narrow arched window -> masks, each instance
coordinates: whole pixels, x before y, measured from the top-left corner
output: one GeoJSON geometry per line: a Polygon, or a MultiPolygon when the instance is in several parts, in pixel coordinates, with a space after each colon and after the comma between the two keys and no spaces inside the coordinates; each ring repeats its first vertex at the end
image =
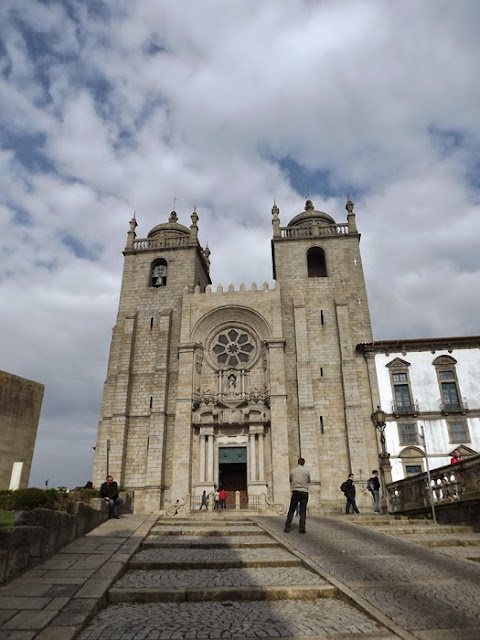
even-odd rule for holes
{"type": "Polygon", "coordinates": [[[327,273],[326,258],[324,249],[320,247],[311,247],[307,252],[308,277],[327,277],[327,273]]]}
{"type": "Polygon", "coordinates": [[[158,288],[159,287],[166,286],[167,282],[167,263],[165,259],[161,258],[154,261],[151,266],[150,275],[150,286],[158,288]]]}

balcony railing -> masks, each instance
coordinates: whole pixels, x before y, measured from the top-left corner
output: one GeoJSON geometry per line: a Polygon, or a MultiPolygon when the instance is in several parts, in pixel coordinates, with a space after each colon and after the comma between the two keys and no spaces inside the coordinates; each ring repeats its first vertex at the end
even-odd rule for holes
{"type": "MultiPolygon", "coordinates": [[[[478,478],[480,471],[480,455],[477,454],[453,465],[444,466],[430,471],[432,491],[435,505],[448,505],[463,500],[467,501],[480,499],[480,488],[478,482],[478,478]]],[[[419,512],[430,507],[430,497],[427,473],[423,473],[387,485],[389,510],[394,513],[408,513],[419,512]]]]}
{"type": "Polygon", "coordinates": [[[465,414],[468,410],[468,402],[466,397],[462,397],[456,401],[452,401],[446,400],[442,398],[438,401],[441,412],[446,415],[450,413],[461,413],[465,414]]]}
{"type": "Polygon", "coordinates": [[[339,224],[319,225],[314,225],[306,227],[281,227],[281,238],[293,238],[317,236],[330,236],[345,235],[349,234],[349,230],[348,223],[337,223],[339,224]]]}
{"type": "Polygon", "coordinates": [[[190,236],[185,235],[181,236],[173,236],[150,238],[136,239],[133,246],[135,251],[146,250],[150,250],[160,248],[185,246],[191,243],[190,236]]]}
{"type": "Polygon", "coordinates": [[[409,403],[400,403],[393,400],[391,403],[391,411],[395,416],[406,415],[411,415],[416,416],[419,412],[419,405],[418,400],[414,400],[413,402],[409,403]]]}

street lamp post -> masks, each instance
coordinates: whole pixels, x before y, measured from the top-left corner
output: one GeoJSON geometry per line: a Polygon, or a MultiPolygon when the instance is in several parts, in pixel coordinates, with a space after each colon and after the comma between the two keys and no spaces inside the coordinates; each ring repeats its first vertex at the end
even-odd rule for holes
{"type": "Polygon", "coordinates": [[[379,455],[380,461],[380,466],[382,485],[382,512],[384,513],[388,512],[387,505],[386,476],[385,469],[387,466],[390,470],[390,461],[389,463],[390,455],[386,449],[386,440],[385,436],[386,420],[386,413],[377,405],[377,410],[373,412],[371,417],[375,427],[379,433],[381,451],[379,455]]]}
{"type": "Polygon", "coordinates": [[[435,507],[435,502],[431,480],[430,470],[429,465],[427,451],[426,441],[424,429],[424,425],[420,425],[420,429],[421,431],[420,436],[422,440],[424,449],[424,453],[426,465],[427,473],[427,478],[429,494],[431,509],[432,513],[432,517],[434,524],[437,524],[436,514],[435,507]]]}

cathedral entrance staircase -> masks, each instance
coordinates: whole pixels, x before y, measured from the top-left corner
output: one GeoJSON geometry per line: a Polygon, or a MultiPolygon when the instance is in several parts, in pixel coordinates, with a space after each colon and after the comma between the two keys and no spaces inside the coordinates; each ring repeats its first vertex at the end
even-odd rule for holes
{"type": "Polygon", "coordinates": [[[476,559],[478,534],[458,528],[431,525],[424,521],[382,516],[308,516],[306,535],[300,535],[296,517],[288,534],[283,531],[285,516],[234,517],[227,512],[218,516],[215,512],[173,517],[132,514],[108,521],[0,588],[0,637],[21,640],[190,640],[230,638],[284,638],[318,640],[336,639],[475,640],[480,639],[480,564],[464,558],[476,559]]]}
{"type": "Polygon", "coordinates": [[[108,591],[108,605],[79,636],[82,640],[105,639],[127,639],[250,638],[264,639],[273,637],[322,639],[331,638],[398,638],[346,599],[338,589],[260,525],[249,519],[205,513],[198,516],[183,518],[160,518],[129,563],[126,572],[108,591]]]}

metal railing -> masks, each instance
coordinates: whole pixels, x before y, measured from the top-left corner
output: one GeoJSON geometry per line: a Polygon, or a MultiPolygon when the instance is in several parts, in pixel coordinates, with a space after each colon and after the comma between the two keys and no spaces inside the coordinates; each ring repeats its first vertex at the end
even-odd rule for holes
{"type": "Polygon", "coordinates": [[[409,403],[400,403],[394,400],[391,403],[391,412],[395,415],[417,415],[419,412],[419,404],[418,400],[414,400],[409,403]]]}
{"type": "Polygon", "coordinates": [[[445,400],[444,398],[440,398],[438,402],[441,412],[445,414],[458,412],[462,413],[466,413],[468,410],[468,402],[466,397],[456,399],[458,400],[454,401],[445,400]]]}

